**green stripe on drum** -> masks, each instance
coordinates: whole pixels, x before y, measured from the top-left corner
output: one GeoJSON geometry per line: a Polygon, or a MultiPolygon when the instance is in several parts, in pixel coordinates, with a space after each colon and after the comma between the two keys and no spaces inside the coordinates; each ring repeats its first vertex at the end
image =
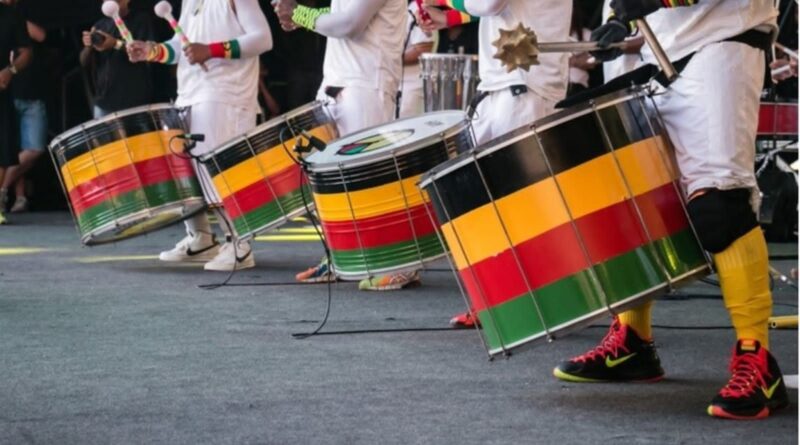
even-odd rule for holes
{"type": "Polygon", "coordinates": [[[126,216],[144,210],[180,201],[184,199],[195,197],[202,198],[202,192],[196,178],[173,179],[141,188],[106,200],[89,208],[77,215],[78,223],[81,233],[85,235],[92,231],[126,216]]]}
{"type": "MultiPolygon", "coordinates": [[[[541,313],[541,317],[529,292],[496,306],[480,311],[478,315],[483,327],[483,332],[491,354],[501,353],[503,346],[512,348],[544,336],[545,332],[542,319],[550,330],[560,325],[571,324],[580,318],[605,309],[602,297],[593,284],[589,270],[585,270],[533,291],[541,313]]],[[[594,269],[610,304],[614,305],[634,296],[666,286],[652,249],[641,247],[597,265],[594,269]]],[[[705,264],[704,257],[690,230],[686,230],[652,243],[659,256],[672,258],[672,264],[664,264],[671,276],[678,277],[705,264]]]]}
{"type": "MultiPolygon", "coordinates": [[[[348,274],[367,274],[367,268],[371,271],[402,266],[420,260],[415,242],[412,240],[364,250],[364,256],[360,249],[348,250],[331,250],[332,260],[337,272],[348,274]]],[[[440,255],[445,252],[436,233],[419,238],[419,249],[423,259],[427,259],[440,255]]]]}
{"type": "Polygon", "coordinates": [[[268,203],[234,219],[233,221],[236,232],[239,236],[247,236],[256,234],[267,226],[281,220],[285,216],[281,209],[288,214],[298,210],[305,208],[303,197],[303,193],[305,193],[305,198],[309,205],[314,204],[309,187],[306,184],[302,189],[298,189],[282,196],[268,203]]]}

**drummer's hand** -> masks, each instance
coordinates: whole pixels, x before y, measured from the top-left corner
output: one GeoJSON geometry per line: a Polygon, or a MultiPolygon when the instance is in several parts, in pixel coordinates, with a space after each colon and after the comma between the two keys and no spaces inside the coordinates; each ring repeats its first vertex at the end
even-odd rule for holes
{"type": "Polygon", "coordinates": [[[0,91],[6,90],[10,84],[11,80],[12,80],[13,74],[10,69],[6,68],[0,70],[0,91]]]}
{"type": "Polygon", "coordinates": [[[292,19],[292,17],[297,6],[297,2],[294,0],[273,0],[272,4],[281,26],[284,31],[293,31],[297,29],[297,26],[292,19]]]}
{"type": "Polygon", "coordinates": [[[423,9],[428,15],[430,19],[423,19],[419,12],[415,13],[417,22],[422,30],[427,33],[431,33],[435,31],[447,28],[447,19],[444,11],[436,7],[431,6],[424,4],[423,9]]]}
{"type": "Polygon", "coordinates": [[[83,31],[82,36],[82,42],[85,48],[86,47],[90,47],[92,46],[91,37],[91,32],[95,31],[95,27],[92,27],[91,30],[87,31],[83,31]]]}
{"type": "Polygon", "coordinates": [[[127,50],[128,56],[130,61],[134,63],[139,62],[144,62],[149,60],[149,56],[153,48],[154,44],[153,42],[137,41],[133,41],[127,45],[127,50]]]}
{"type": "Polygon", "coordinates": [[[772,78],[773,82],[778,83],[786,80],[792,77],[797,77],[797,61],[793,59],[788,60],[786,59],[777,59],[770,64],[770,68],[772,72],[772,78]],[[788,66],[789,68],[776,73],[777,70],[788,66]]]}
{"type": "MultiPolygon", "coordinates": [[[[591,40],[596,41],[601,48],[605,48],[614,43],[622,42],[630,34],[630,30],[625,23],[614,17],[612,17],[604,24],[593,31],[591,35],[591,40]]],[[[623,51],[618,48],[610,48],[590,52],[598,61],[608,61],[613,60],[622,55],[623,51]]]]}
{"type": "Polygon", "coordinates": [[[183,48],[183,53],[190,65],[201,64],[205,62],[211,58],[211,53],[208,45],[197,43],[193,43],[188,45],[183,48]]]}
{"type": "Polygon", "coordinates": [[[103,36],[103,40],[100,44],[92,45],[94,49],[99,52],[103,52],[111,50],[116,46],[117,39],[108,33],[101,30],[95,30],[94,32],[98,33],[103,36]]]}

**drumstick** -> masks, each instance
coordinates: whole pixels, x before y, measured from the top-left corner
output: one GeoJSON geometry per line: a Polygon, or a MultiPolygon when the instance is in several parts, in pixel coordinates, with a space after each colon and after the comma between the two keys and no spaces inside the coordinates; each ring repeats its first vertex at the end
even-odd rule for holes
{"type": "MultiPolygon", "coordinates": [[[[162,0],[155,5],[154,10],[157,16],[166,20],[175,33],[179,38],[184,48],[192,44],[191,43],[185,34],[177,21],[172,14],[172,6],[168,1],[162,0]]],[[[203,63],[199,63],[200,66],[206,73],[208,70],[207,66],[203,63]]]]}
{"type": "Polygon", "coordinates": [[[784,45],[781,44],[775,41],[774,46],[779,49],[783,52],[796,60],[798,59],[798,55],[797,52],[790,49],[784,45]]]}
{"type": "Polygon", "coordinates": [[[119,14],[119,5],[114,1],[108,0],[103,3],[101,8],[104,15],[113,19],[115,25],[120,33],[121,36],[126,43],[130,43],[133,42],[133,37],[119,14]]]}

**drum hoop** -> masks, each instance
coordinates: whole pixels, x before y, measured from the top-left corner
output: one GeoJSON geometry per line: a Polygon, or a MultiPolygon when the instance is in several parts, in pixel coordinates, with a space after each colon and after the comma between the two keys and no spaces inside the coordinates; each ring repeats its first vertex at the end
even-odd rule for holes
{"type": "Polygon", "coordinates": [[[122,118],[144,113],[150,113],[156,111],[172,109],[177,112],[181,108],[169,103],[160,103],[156,104],[146,105],[115,112],[101,118],[91,120],[75,126],[55,137],[49,145],[49,150],[54,151],[58,149],[62,141],[71,137],[78,133],[82,132],[100,124],[105,124],[122,118]]]}
{"type": "Polygon", "coordinates": [[[595,101],[581,104],[574,106],[533,122],[530,127],[523,127],[514,131],[513,136],[498,142],[490,141],[475,148],[471,151],[463,154],[436,167],[424,175],[420,182],[420,187],[425,187],[434,179],[438,179],[454,171],[471,164],[476,160],[492,154],[512,144],[534,136],[533,126],[536,132],[542,132],[579,117],[625,102],[639,96],[645,90],[641,88],[633,88],[613,93],[599,98],[595,101]]]}
{"type": "MultiPolygon", "coordinates": [[[[356,159],[350,161],[346,160],[333,160],[315,163],[310,159],[306,159],[309,163],[309,170],[313,173],[321,173],[334,171],[338,171],[340,167],[347,169],[348,168],[358,167],[392,159],[392,157],[407,154],[428,147],[432,144],[439,141],[445,140],[458,134],[471,127],[471,121],[467,118],[465,113],[461,112],[464,115],[464,119],[442,131],[408,144],[398,146],[391,150],[382,151],[356,159]]],[[[434,117],[439,114],[445,113],[449,114],[459,112],[456,110],[439,111],[423,115],[434,117]]],[[[387,124],[382,124],[359,131],[359,133],[365,133],[385,126],[387,124]]],[[[403,121],[408,119],[403,119],[390,122],[392,124],[403,121]]],[[[421,116],[417,116],[409,119],[417,119],[421,116]]]]}
{"type": "MultiPolygon", "coordinates": [[[[200,156],[199,160],[204,163],[235,145],[241,142],[246,142],[253,137],[262,133],[263,131],[271,129],[282,124],[286,124],[288,120],[314,111],[320,109],[324,109],[326,105],[321,101],[314,101],[294,109],[286,113],[275,117],[259,125],[245,133],[237,135],[221,144],[212,151],[200,156]]],[[[331,120],[332,124],[335,121],[331,120]]]]}
{"type": "Polygon", "coordinates": [[[479,60],[479,56],[475,54],[441,54],[429,53],[425,53],[419,56],[421,60],[446,60],[451,59],[455,60],[458,59],[478,61],[479,60]]]}

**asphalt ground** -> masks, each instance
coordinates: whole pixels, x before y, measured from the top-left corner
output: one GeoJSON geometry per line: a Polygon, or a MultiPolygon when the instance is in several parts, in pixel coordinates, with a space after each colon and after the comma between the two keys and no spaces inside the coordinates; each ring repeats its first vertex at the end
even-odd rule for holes
{"type": "MultiPolygon", "coordinates": [[[[791,406],[762,422],[738,422],[713,419],[704,414],[708,402],[728,379],[727,365],[735,337],[716,287],[697,282],[655,305],[655,336],[668,379],[656,384],[566,384],[553,379],[551,369],[561,360],[586,351],[605,335],[605,321],[550,344],[539,345],[508,358],[489,361],[475,330],[447,330],[448,318],[466,307],[446,263],[440,261],[424,273],[422,287],[391,293],[360,293],[355,282],[333,285],[330,316],[320,335],[298,340],[292,334],[313,331],[326,312],[327,286],[290,284],[295,273],[317,262],[324,251],[304,222],[296,223],[255,243],[257,268],[237,273],[228,286],[209,291],[198,286],[221,282],[227,274],[203,272],[200,266],[168,266],[155,259],[158,252],[175,244],[183,235],[180,226],[112,245],[83,248],[68,213],[34,213],[11,217],[14,224],[0,227],[0,443],[9,444],[218,444],[700,444],[795,444],[798,436],[797,389],[790,389],[791,406]]],[[[786,375],[798,374],[797,330],[772,330],[771,349],[786,375]]],[[[797,314],[797,290],[779,282],[774,293],[775,315],[797,314]]],[[[770,245],[775,267],[784,273],[797,266],[797,245],[770,245]]]]}

